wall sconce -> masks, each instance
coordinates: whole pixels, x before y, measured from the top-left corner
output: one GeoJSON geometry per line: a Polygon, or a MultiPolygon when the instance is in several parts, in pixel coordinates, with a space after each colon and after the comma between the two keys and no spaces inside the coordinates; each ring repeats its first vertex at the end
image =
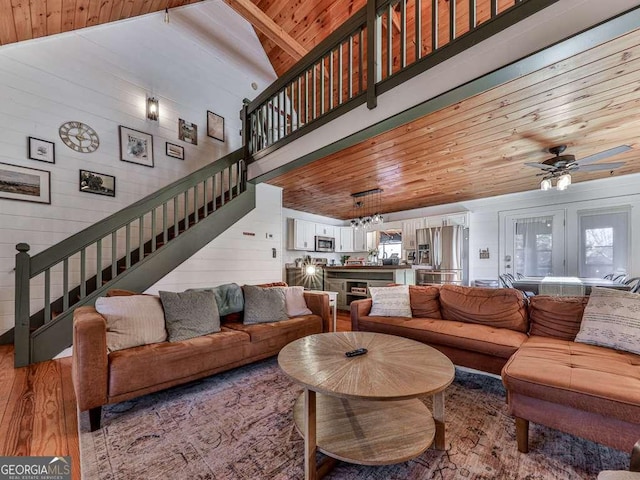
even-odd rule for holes
{"type": "Polygon", "coordinates": [[[159,100],[154,97],[147,97],[146,110],[147,119],[154,121],[158,121],[159,117],[159,100]]]}

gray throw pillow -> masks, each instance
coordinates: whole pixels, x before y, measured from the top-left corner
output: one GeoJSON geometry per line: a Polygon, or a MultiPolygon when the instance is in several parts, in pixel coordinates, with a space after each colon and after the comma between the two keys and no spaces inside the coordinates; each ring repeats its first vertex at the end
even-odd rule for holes
{"type": "Polygon", "coordinates": [[[165,312],[165,319],[168,341],[175,342],[220,331],[220,318],[214,294],[210,291],[194,291],[181,293],[160,291],[159,295],[165,312]]]}
{"type": "Polygon", "coordinates": [[[285,287],[270,287],[266,288],[249,285],[243,286],[244,298],[244,324],[251,324],[273,322],[288,319],[285,298],[285,287]]]}

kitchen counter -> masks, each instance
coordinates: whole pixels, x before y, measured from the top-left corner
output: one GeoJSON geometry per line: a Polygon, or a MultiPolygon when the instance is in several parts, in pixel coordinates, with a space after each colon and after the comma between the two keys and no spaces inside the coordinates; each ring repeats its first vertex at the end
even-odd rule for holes
{"type": "Polygon", "coordinates": [[[409,265],[388,265],[384,266],[374,265],[363,266],[357,265],[355,266],[330,266],[324,267],[324,280],[325,290],[338,292],[338,309],[349,309],[350,301],[369,297],[369,288],[386,286],[390,284],[415,284],[414,272],[409,265]]]}
{"type": "Polygon", "coordinates": [[[410,269],[413,267],[410,265],[355,265],[353,266],[328,266],[322,267],[326,270],[391,270],[406,269],[410,269]]]}

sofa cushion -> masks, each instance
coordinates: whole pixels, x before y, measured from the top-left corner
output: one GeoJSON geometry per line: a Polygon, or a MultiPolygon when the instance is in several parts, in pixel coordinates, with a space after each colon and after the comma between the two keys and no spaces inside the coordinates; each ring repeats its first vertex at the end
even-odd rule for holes
{"type": "Polygon", "coordinates": [[[447,284],[440,288],[440,302],[442,318],[470,323],[476,323],[501,328],[506,328],[522,332],[528,332],[528,318],[524,294],[520,290],[506,288],[498,289],[460,286],[447,284]]]}
{"type": "Polygon", "coordinates": [[[159,297],[147,295],[124,295],[126,296],[100,297],[95,302],[95,309],[105,318],[107,330],[106,337],[107,351],[111,352],[137,346],[166,341],[167,335],[165,327],[164,313],[159,297]]]}
{"type": "Polygon", "coordinates": [[[538,295],[530,298],[528,308],[530,323],[530,335],[550,337],[573,341],[580,328],[584,309],[588,301],[588,297],[562,297],[538,295]]]}
{"type": "Polygon", "coordinates": [[[168,340],[172,343],[220,331],[220,319],[214,293],[210,291],[198,291],[174,292],[160,291],[159,293],[165,313],[165,318],[168,340]]]}
{"type": "Polygon", "coordinates": [[[441,319],[439,296],[440,292],[440,286],[424,285],[425,286],[410,285],[409,290],[411,309],[413,317],[418,317],[436,319],[441,319]]]}
{"type": "Polygon", "coordinates": [[[370,316],[390,316],[411,317],[412,313],[410,304],[409,289],[408,285],[399,285],[397,286],[373,287],[369,287],[369,291],[371,295],[372,301],[370,316]]]}
{"type": "Polygon", "coordinates": [[[221,332],[192,338],[179,342],[166,342],[123,350],[109,354],[109,396],[112,397],[138,391],[142,391],[150,387],[165,384],[179,384],[179,379],[186,378],[239,361],[244,357],[243,345],[249,343],[249,335],[234,330],[223,328],[221,332]]]}
{"type": "Polygon", "coordinates": [[[288,318],[286,307],[284,287],[262,287],[250,285],[244,285],[243,289],[245,305],[243,323],[247,324],[251,324],[267,322],[276,322],[288,318]]]}
{"type": "Polygon", "coordinates": [[[304,286],[292,286],[290,287],[285,287],[285,305],[288,317],[295,317],[303,315],[309,315],[313,313],[307,306],[304,296],[304,286]]]}
{"type": "Polygon", "coordinates": [[[633,293],[604,288],[593,287],[587,304],[585,308],[580,329],[576,337],[576,342],[598,345],[640,354],[640,295],[633,293]]]}
{"type": "Polygon", "coordinates": [[[379,317],[365,316],[360,318],[358,324],[360,330],[392,334],[416,340],[432,345],[441,345],[496,356],[507,360],[527,338],[527,334],[507,329],[490,326],[438,319],[392,317],[379,317]]]}
{"type": "Polygon", "coordinates": [[[607,416],[611,416],[626,421],[637,421],[640,425],[640,356],[630,353],[592,345],[588,345],[559,339],[534,336],[529,338],[511,358],[504,367],[502,374],[503,381],[508,390],[519,394],[607,416]]]}
{"type": "Polygon", "coordinates": [[[316,315],[307,315],[275,322],[254,324],[232,323],[225,325],[227,328],[239,331],[248,334],[252,343],[268,340],[280,336],[284,336],[286,332],[300,330],[306,330],[310,325],[313,329],[312,333],[318,333],[322,332],[322,320],[320,316],[316,315]]]}

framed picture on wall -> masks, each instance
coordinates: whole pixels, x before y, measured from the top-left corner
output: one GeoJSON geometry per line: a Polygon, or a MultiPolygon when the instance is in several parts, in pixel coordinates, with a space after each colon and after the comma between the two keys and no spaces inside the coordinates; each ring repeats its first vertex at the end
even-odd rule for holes
{"type": "Polygon", "coordinates": [[[153,139],[152,135],[119,125],[119,132],[121,160],[153,168],[154,164],[153,149],[153,139]]]}
{"type": "Polygon", "coordinates": [[[182,119],[179,119],[179,129],[178,136],[179,140],[196,145],[197,145],[197,125],[186,121],[182,119]]]}
{"type": "Polygon", "coordinates": [[[110,175],[93,172],[87,170],[79,169],[79,190],[83,192],[115,197],[115,177],[110,175]]]}
{"type": "Polygon", "coordinates": [[[51,163],[55,163],[55,143],[33,137],[28,137],[28,159],[51,163]]]}
{"type": "Polygon", "coordinates": [[[174,144],[167,142],[166,143],[166,155],[170,157],[176,158],[182,160],[184,160],[184,147],[174,144]]]}
{"type": "Polygon", "coordinates": [[[210,111],[207,111],[207,135],[217,140],[224,142],[224,118],[210,111]]]}
{"type": "Polygon", "coordinates": [[[4,163],[0,163],[0,199],[6,199],[51,204],[50,183],[50,172],[42,170],[18,166],[4,163]]]}

